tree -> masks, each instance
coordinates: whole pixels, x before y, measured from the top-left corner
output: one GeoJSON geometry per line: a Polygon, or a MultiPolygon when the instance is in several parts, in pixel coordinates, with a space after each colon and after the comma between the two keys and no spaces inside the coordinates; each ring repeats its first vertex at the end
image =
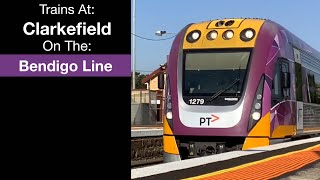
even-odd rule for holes
{"type": "MultiPolygon", "coordinates": [[[[135,84],[135,88],[138,89],[146,89],[147,87],[147,85],[146,84],[142,84],[142,79],[143,79],[147,76],[149,75],[147,74],[140,74],[140,72],[136,72],[135,75],[135,82],[136,80],[135,84]]],[[[131,86],[132,84],[132,77],[131,79],[131,86]]]]}

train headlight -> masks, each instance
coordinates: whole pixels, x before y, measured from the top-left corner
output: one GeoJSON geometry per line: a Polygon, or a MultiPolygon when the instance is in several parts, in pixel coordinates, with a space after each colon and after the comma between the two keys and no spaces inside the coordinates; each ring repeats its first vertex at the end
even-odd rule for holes
{"type": "Polygon", "coordinates": [[[207,39],[209,40],[213,40],[217,38],[218,36],[218,32],[214,30],[212,31],[210,31],[207,35],[207,39]]]}
{"type": "Polygon", "coordinates": [[[249,39],[253,39],[252,38],[254,35],[253,31],[249,30],[248,29],[245,33],[245,37],[249,39]]]}
{"type": "Polygon", "coordinates": [[[240,34],[240,39],[243,41],[249,41],[253,39],[255,35],[255,30],[251,28],[247,28],[247,29],[242,30],[240,34]]]}
{"type": "Polygon", "coordinates": [[[258,112],[254,112],[252,115],[252,118],[255,120],[259,120],[261,116],[262,115],[258,112]]]}
{"type": "Polygon", "coordinates": [[[168,120],[169,119],[172,119],[172,112],[167,112],[166,116],[168,120]]]}
{"type": "Polygon", "coordinates": [[[200,37],[201,35],[201,31],[197,30],[193,30],[195,31],[191,31],[187,36],[186,39],[189,43],[193,43],[197,41],[200,37]]]}
{"type": "Polygon", "coordinates": [[[258,89],[256,90],[255,95],[253,99],[252,105],[250,113],[250,117],[248,123],[248,132],[250,132],[258,122],[261,119],[262,115],[263,98],[263,94],[264,86],[265,76],[263,75],[260,80],[260,81],[258,85],[258,89]]]}
{"type": "Polygon", "coordinates": [[[255,105],[255,109],[259,110],[261,108],[261,104],[260,103],[256,103],[255,105]]]}
{"type": "Polygon", "coordinates": [[[262,98],[262,95],[261,94],[257,94],[256,98],[259,100],[263,99],[262,98]]]}
{"type": "Polygon", "coordinates": [[[234,32],[232,30],[228,30],[223,33],[223,38],[227,40],[231,39],[234,35],[234,32]]]}
{"type": "Polygon", "coordinates": [[[172,101],[171,94],[170,81],[169,74],[167,74],[166,87],[166,97],[165,101],[166,103],[165,110],[164,114],[165,112],[166,119],[168,123],[170,129],[172,130],[174,129],[173,125],[173,121],[172,117],[173,119],[172,110],[172,101]]]}
{"type": "Polygon", "coordinates": [[[192,37],[195,41],[196,40],[200,37],[200,33],[196,32],[194,32],[192,33],[192,37]]]}

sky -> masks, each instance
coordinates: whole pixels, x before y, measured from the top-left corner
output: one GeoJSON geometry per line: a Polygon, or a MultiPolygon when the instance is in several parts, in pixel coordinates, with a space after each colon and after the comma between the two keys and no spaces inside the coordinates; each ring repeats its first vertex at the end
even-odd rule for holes
{"type": "MultiPolygon", "coordinates": [[[[180,31],[184,27],[190,23],[193,23],[222,18],[237,18],[241,17],[252,18],[260,18],[269,19],[278,23],[297,36],[315,49],[320,51],[320,0],[247,0],[243,1],[239,0],[184,0],[135,0],[136,4],[136,16],[135,20],[136,34],[135,38],[136,40],[135,53],[133,50],[133,43],[131,54],[136,54],[135,64],[136,68],[136,72],[143,74],[148,74],[166,62],[166,58],[169,53],[174,38],[170,38],[180,31]],[[156,36],[155,32],[159,30],[164,30],[169,33],[162,36],[156,36]],[[146,40],[141,38],[147,38],[153,40],[146,40]]],[[[133,2],[132,5],[132,12],[131,20],[132,24],[131,33],[133,33],[133,2]]],[[[135,36],[131,35],[132,41],[135,36]]]]}

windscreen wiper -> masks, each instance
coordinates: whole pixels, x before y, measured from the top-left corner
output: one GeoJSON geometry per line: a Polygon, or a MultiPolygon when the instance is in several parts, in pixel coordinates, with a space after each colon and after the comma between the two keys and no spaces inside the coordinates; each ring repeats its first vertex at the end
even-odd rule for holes
{"type": "Polygon", "coordinates": [[[223,89],[219,91],[210,97],[208,100],[210,102],[216,98],[227,90],[229,89],[235,84],[241,80],[238,78],[234,80],[230,85],[223,89]]]}

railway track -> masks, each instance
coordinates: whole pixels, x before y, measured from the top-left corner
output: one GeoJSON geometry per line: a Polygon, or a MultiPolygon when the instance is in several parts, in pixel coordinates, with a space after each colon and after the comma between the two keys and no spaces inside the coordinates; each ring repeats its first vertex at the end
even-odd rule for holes
{"type": "Polygon", "coordinates": [[[131,161],[131,169],[143,167],[148,166],[159,164],[163,163],[163,157],[158,158],[148,159],[133,161],[131,161]]]}

